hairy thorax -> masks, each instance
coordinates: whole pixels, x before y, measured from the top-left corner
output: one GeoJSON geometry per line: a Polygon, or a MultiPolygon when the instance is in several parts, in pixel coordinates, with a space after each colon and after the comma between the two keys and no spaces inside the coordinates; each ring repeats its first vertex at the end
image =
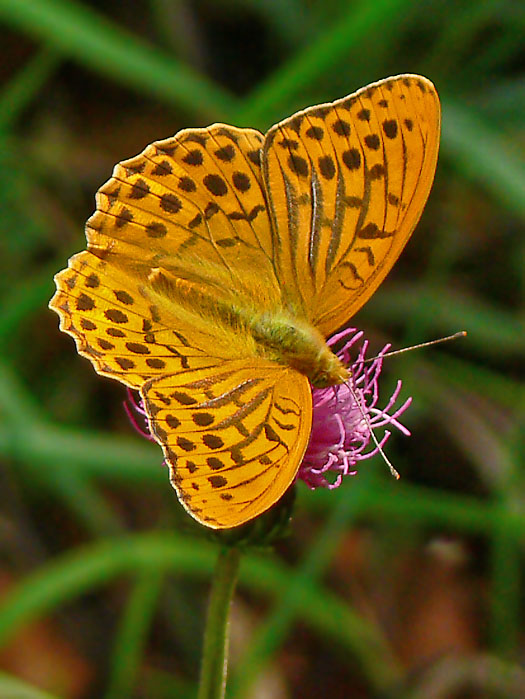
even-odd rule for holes
{"type": "Polygon", "coordinates": [[[210,325],[214,326],[215,347],[207,350],[225,351],[226,356],[232,358],[247,351],[275,362],[287,365],[308,377],[313,387],[320,388],[345,382],[349,377],[349,371],[329,349],[321,333],[312,325],[295,314],[274,306],[265,311],[259,308],[274,305],[262,300],[258,303],[251,294],[234,293],[224,285],[223,280],[213,282],[199,280],[197,273],[191,280],[160,269],[153,269],[149,275],[146,291],[148,296],[173,319],[174,330],[182,330],[178,325],[191,326],[193,334],[208,338],[210,325]]]}
{"type": "Polygon", "coordinates": [[[314,327],[306,322],[301,321],[284,314],[272,314],[255,319],[250,328],[257,345],[262,355],[279,363],[286,364],[308,377],[312,385],[316,388],[321,388],[345,382],[349,377],[349,371],[329,348],[320,332],[314,327]]]}

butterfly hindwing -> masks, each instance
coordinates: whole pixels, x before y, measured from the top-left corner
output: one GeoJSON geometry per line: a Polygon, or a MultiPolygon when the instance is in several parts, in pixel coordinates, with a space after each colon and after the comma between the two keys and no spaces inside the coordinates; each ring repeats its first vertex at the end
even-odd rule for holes
{"type": "Polygon", "coordinates": [[[240,335],[236,337],[237,343],[226,340],[221,344],[216,329],[199,322],[198,309],[193,315],[174,302],[168,304],[164,295],[155,292],[154,286],[142,284],[140,278],[129,274],[87,251],[72,256],[68,268],[55,275],[57,290],[49,306],[60,315],[60,328],[75,339],[79,353],[90,360],[99,374],[116,379],[132,388],[138,389],[151,377],[194,367],[207,366],[214,362],[211,347],[222,359],[248,351],[240,335]]]}
{"type": "Polygon", "coordinates": [[[153,434],[161,446],[170,469],[171,480],[183,505],[194,518],[211,528],[228,528],[242,524],[263,512],[279,499],[294,480],[308,442],[311,426],[311,390],[307,378],[288,368],[255,358],[229,361],[204,369],[186,371],[148,381],[141,390],[153,434]]]}
{"type": "Polygon", "coordinates": [[[421,214],[433,180],[439,143],[440,110],[437,94],[431,82],[418,76],[402,75],[372,84],[343,99],[309,108],[272,127],[266,136],[263,152],[263,172],[276,239],[276,269],[281,286],[287,289],[289,301],[327,336],[343,325],[370,297],[389,271],[409,238],[421,214]]]}

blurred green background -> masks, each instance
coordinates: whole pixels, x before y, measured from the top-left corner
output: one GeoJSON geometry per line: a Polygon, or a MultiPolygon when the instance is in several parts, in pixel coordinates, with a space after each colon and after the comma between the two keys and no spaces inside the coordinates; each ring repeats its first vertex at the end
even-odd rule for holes
{"type": "Polygon", "coordinates": [[[525,220],[525,4],[511,0],[321,0],[144,0],[136,1],[0,0],[3,55],[0,64],[0,523],[0,697],[191,698],[195,693],[207,592],[217,548],[184,513],[170,488],[159,449],[135,435],[121,406],[126,393],[120,385],[98,376],[57,327],[57,317],[46,308],[54,288],[52,278],[71,254],[84,248],[83,223],[93,211],[95,190],[109,177],[114,163],[183,128],[219,121],[264,129],[299,108],[343,96],[372,81],[402,72],[419,72],[435,82],[443,103],[442,147],[433,192],[413,239],[386,282],[355,319],[378,351],[387,340],[397,348],[466,328],[467,339],[387,361],[384,398],[399,376],[415,402],[404,419],[413,437],[393,436],[387,452],[403,478],[395,483],[380,459],[373,459],[336,492],[310,492],[300,485],[290,535],[275,551],[245,556],[233,609],[229,697],[371,697],[456,698],[525,696],[523,600],[525,397],[523,389],[525,220]]]}

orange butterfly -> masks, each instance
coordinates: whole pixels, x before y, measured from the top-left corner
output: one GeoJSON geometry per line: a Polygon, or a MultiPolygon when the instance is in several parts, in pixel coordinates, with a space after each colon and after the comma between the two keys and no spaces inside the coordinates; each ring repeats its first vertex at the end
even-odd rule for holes
{"type": "Polygon", "coordinates": [[[74,337],[79,353],[91,360],[97,372],[140,391],[154,437],[163,448],[173,484],[184,507],[199,522],[213,528],[231,528],[252,519],[273,505],[293,482],[309,440],[312,418],[312,389],[346,382],[349,372],[327,346],[324,339],[346,323],[374,292],[398,257],[418,221],[431,188],[439,147],[440,105],[433,84],[417,75],[402,75],[374,83],[342,99],[306,109],[273,126],[265,136],[255,130],[216,124],[204,129],[188,129],[147,147],[141,154],[116,166],[111,179],[96,193],[97,210],[86,224],[87,250],[71,257],[68,268],[56,275],[57,290],[49,306],[60,315],[60,328],[74,337]]]}

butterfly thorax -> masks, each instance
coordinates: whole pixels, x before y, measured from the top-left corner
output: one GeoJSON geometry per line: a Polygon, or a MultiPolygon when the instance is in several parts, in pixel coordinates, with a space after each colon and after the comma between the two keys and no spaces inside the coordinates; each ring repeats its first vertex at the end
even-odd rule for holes
{"type": "Polygon", "coordinates": [[[201,331],[204,338],[213,326],[214,344],[212,349],[227,358],[240,358],[252,353],[280,364],[289,366],[306,376],[314,387],[320,388],[345,382],[349,377],[349,371],[329,349],[322,334],[312,325],[286,309],[273,299],[274,308],[261,312],[260,307],[269,304],[262,299],[256,299],[247,291],[227,289],[222,280],[213,277],[208,269],[209,278],[206,283],[196,279],[184,279],[165,270],[153,269],[148,277],[149,285],[143,291],[158,306],[172,312],[174,331],[180,331],[179,322],[184,319],[184,325],[191,325],[195,334],[201,331]]]}
{"type": "Polygon", "coordinates": [[[313,326],[308,323],[294,318],[286,313],[260,316],[251,323],[250,329],[260,354],[279,363],[287,365],[307,376],[314,388],[322,388],[347,381],[350,375],[349,371],[329,348],[320,332],[313,326]]]}

